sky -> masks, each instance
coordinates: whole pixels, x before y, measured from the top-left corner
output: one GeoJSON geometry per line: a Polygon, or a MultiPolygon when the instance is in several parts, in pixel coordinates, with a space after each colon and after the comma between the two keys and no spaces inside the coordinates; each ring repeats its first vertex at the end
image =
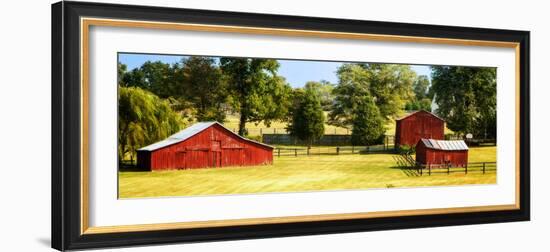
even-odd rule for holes
{"type": "MultiPolygon", "coordinates": [[[[344,63],[339,62],[319,61],[289,60],[278,60],[280,67],[278,71],[279,75],[284,77],[292,87],[303,87],[307,81],[318,81],[325,80],[336,84],[338,81],[336,74],[336,69],[344,63]]],[[[119,62],[127,65],[127,69],[131,70],[142,65],[145,61],[160,61],[166,63],[173,64],[181,61],[184,56],[147,54],[133,54],[119,53],[119,62]]],[[[419,75],[423,75],[430,76],[430,70],[429,66],[423,65],[410,65],[412,70],[416,72],[419,75]]]]}

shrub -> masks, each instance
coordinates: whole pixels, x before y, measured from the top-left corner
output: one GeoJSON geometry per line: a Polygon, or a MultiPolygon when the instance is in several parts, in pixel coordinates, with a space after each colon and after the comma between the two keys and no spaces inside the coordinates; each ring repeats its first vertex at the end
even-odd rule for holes
{"type": "Polygon", "coordinates": [[[404,145],[400,145],[398,148],[398,153],[401,154],[406,155],[410,155],[415,154],[415,146],[404,145]]]}

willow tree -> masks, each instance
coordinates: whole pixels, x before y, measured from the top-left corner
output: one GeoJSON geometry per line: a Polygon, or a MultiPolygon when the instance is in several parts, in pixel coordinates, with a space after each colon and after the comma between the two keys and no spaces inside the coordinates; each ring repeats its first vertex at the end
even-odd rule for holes
{"type": "Polygon", "coordinates": [[[118,98],[118,156],[120,161],[124,160],[128,154],[133,161],[136,150],[142,147],[166,138],[179,130],[182,125],[181,117],[177,113],[172,110],[168,101],[164,100],[149,92],[137,87],[119,87],[118,98]]]}

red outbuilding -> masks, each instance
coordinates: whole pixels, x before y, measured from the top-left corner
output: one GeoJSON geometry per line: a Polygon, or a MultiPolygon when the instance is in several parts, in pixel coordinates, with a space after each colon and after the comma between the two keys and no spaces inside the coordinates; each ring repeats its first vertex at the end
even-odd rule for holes
{"type": "Polygon", "coordinates": [[[421,139],[416,145],[416,162],[425,165],[449,165],[452,167],[465,167],[468,162],[468,148],[463,140],[454,140],[450,141],[429,139],[421,139]]]}
{"type": "Polygon", "coordinates": [[[234,133],[217,122],[199,122],[161,141],[142,148],[137,151],[137,163],[139,168],[146,170],[185,169],[211,167],[240,166],[247,166],[273,164],[273,147],[240,136],[234,133]]]}
{"type": "Polygon", "coordinates": [[[444,140],[444,125],[445,123],[443,119],[427,111],[420,110],[396,120],[395,147],[402,145],[414,146],[422,138],[444,140]]]}

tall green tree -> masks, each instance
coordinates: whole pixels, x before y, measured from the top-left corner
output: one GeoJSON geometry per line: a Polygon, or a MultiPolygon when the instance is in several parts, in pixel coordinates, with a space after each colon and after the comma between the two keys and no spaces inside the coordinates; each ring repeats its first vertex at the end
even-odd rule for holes
{"type": "Polygon", "coordinates": [[[226,82],[224,80],[220,69],[213,58],[209,57],[202,57],[192,56],[182,62],[182,66],[177,75],[176,81],[183,83],[182,87],[176,92],[178,96],[188,102],[192,103],[194,108],[196,108],[196,112],[195,116],[198,121],[217,121],[222,123],[225,121],[226,113],[224,106],[227,101],[228,93],[226,82]]]}
{"type": "Polygon", "coordinates": [[[138,87],[119,87],[118,96],[118,157],[121,162],[128,154],[133,161],[137,149],[147,145],[166,138],[179,130],[182,125],[181,117],[177,113],[172,110],[168,101],[161,99],[155,95],[138,87]]]}
{"type": "Polygon", "coordinates": [[[414,82],[413,86],[413,90],[415,95],[416,100],[421,100],[425,98],[428,98],[428,94],[430,83],[429,78],[425,75],[419,75],[414,82]]]}
{"type": "Polygon", "coordinates": [[[126,86],[137,87],[147,90],[162,98],[174,97],[178,90],[182,88],[182,83],[175,81],[175,71],[181,67],[176,64],[173,65],[159,61],[147,61],[139,67],[127,72],[123,78],[123,81],[126,86]]]}
{"type": "Polygon", "coordinates": [[[377,144],[382,142],[385,130],[384,125],[384,121],[380,112],[380,111],[374,102],[373,98],[369,96],[365,96],[358,104],[353,117],[353,125],[351,137],[351,141],[353,145],[365,145],[367,146],[377,144]]]}
{"type": "Polygon", "coordinates": [[[424,75],[419,75],[416,79],[413,85],[414,97],[412,97],[410,101],[405,105],[405,110],[422,110],[431,111],[431,102],[432,104],[431,96],[431,92],[429,92],[430,81],[429,81],[428,77],[424,75]]]}
{"type": "Polygon", "coordinates": [[[231,93],[232,104],[236,111],[240,113],[238,134],[244,136],[246,133],[246,123],[251,122],[258,123],[263,121],[268,127],[273,120],[283,119],[287,116],[290,103],[288,98],[291,93],[291,88],[282,77],[276,75],[280,64],[276,60],[266,59],[238,58],[220,58],[220,67],[224,75],[227,79],[229,89],[231,93]]]}
{"type": "Polygon", "coordinates": [[[367,96],[372,97],[375,104],[377,106],[384,121],[388,121],[393,117],[397,116],[407,102],[413,97],[412,86],[417,74],[407,65],[385,64],[343,64],[337,71],[339,81],[333,92],[335,96],[334,101],[333,108],[329,116],[329,121],[331,124],[343,127],[349,127],[352,123],[354,113],[358,105],[362,103],[367,96]]]}
{"type": "Polygon", "coordinates": [[[298,89],[294,92],[294,105],[291,111],[291,120],[287,127],[287,130],[290,135],[308,143],[308,148],[312,145],[314,141],[322,137],[324,133],[325,116],[321,104],[321,99],[314,89],[304,89],[306,90],[298,89]]]}
{"type": "Polygon", "coordinates": [[[434,66],[432,68],[432,87],[435,97],[435,101],[438,106],[437,113],[446,120],[447,126],[450,129],[461,134],[472,133],[475,137],[484,138],[496,138],[496,68],[476,67],[434,66]]]}
{"type": "Polygon", "coordinates": [[[317,96],[319,96],[323,110],[327,110],[326,111],[330,110],[334,99],[333,90],[335,85],[327,81],[321,80],[323,81],[316,82],[318,81],[309,81],[305,84],[304,89],[309,90],[311,90],[316,93],[317,96]]]}

